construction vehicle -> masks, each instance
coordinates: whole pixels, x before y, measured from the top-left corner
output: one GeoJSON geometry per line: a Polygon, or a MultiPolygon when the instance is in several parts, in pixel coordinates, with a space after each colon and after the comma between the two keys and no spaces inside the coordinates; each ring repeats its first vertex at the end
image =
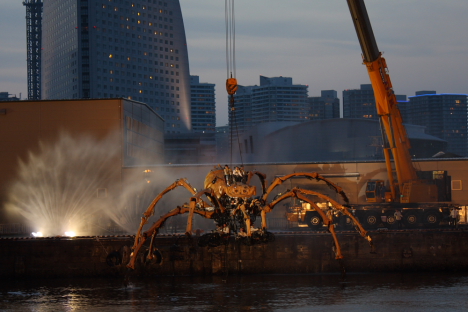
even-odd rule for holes
{"type": "MultiPolygon", "coordinates": [[[[445,171],[417,171],[413,165],[410,150],[410,144],[393,89],[386,62],[378,48],[363,0],[347,0],[350,11],[362,51],[363,62],[367,69],[373,89],[383,138],[383,150],[388,178],[388,182],[381,180],[368,180],[366,188],[366,205],[351,205],[352,209],[365,228],[370,229],[380,227],[396,227],[400,220],[394,216],[397,209],[402,215],[401,221],[406,228],[423,227],[437,227],[442,220],[448,219],[451,210],[459,208],[451,202],[450,178],[445,171]]],[[[303,209],[297,206],[289,208],[292,212],[288,214],[288,218],[292,220],[296,211],[300,211],[301,217],[299,221],[306,222],[310,228],[320,229],[322,225],[318,216],[314,211],[303,209]]],[[[341,226],[346,228],[351,222],[337,222],[341,226]]]]}

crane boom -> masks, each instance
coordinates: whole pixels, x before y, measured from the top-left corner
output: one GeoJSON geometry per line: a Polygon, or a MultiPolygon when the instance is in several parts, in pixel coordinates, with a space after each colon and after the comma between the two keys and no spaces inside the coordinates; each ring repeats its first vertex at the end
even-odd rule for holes
{"type": "Polygon", "coordinates": [[[381,126],[384,145],[384,153],[389,180],[391,195],[390,201],[410,202],[423,201],[427,202],[432,201],[437,201],[437,188],[429,183],[419,179],[416,170],[413,165],[410,150],[410,144],[393,89],[386,62],[378,48],[372,29],[364,2],[363,0],[347,0],[350,11],[363,54],[363,63],[366,65],[375,96],[377,112],[379,116],[381,126]],[[392,158],[395,166],[396,176],[396,181],[393,175],[392,158]]]}

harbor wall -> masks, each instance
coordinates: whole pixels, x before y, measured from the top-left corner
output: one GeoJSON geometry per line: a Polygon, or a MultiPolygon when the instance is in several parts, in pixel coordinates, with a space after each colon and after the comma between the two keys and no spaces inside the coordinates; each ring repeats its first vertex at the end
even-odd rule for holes
{"type": "Polygon", "coordinates": [[[198,247],[196,236],[190,239],[182,235],[168,235],[158,237],[154,242],[162,258],[157,257],[149,262],[145,260],[144,253],[140,253],[133,271],[126,267],[134,240],[129,236],[65,238],[0,238],[0,278],[45,278],[64,277],[68,278],[85,277],[123,276],[129,273],[136,276],[248,274],[301,274],[340,273],[343,269],[347,272],[436,271],[460,271],[468,269],[468,231],[464,229],[452,230],[422,230],[371,232],[375,248],[374,254],[367,241],[354,232],[339,233],[338,237],[344,258],[341,262],[335,259],[334,246],[332,236],[328,233],[293,232],[275,233],[275,241],[264,244],[248,246],[232,239],[228,244],[215,247],[198,247]]]}

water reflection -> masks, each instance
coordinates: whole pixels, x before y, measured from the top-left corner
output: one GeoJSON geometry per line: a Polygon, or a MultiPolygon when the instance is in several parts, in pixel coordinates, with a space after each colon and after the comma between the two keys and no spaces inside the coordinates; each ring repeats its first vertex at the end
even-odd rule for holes
{"type": "Polygon", "coordinates": [[[25,281],[0,281],[0,311],[203,311],[366,311],[467,311],[468,274],[427,274],[349,274],[346,280],[341,280],[340,275],[319,275],[292,276],[270,275],[215,277],[158,277],[145,279],[133,277],[129,285],[125,287],[122,279],[104,279],[25,281]]]}

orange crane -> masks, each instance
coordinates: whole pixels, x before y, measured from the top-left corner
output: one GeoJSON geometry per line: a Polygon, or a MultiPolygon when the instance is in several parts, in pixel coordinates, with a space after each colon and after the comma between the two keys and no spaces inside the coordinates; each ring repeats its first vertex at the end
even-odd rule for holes
{"type": "MultiPolygon", "coordinates": [[[[386,197],[387,201],[398,201],[402,203],[419,202],[434,202],[438,201],[438,191],[436,185],[418,177],[417,172],[413,165],[410,153],[410,144],[393,89],[386,62],[378,48],[376,42],[370,23],[365,5],[363,0],[347,0],[363,54],[363,61],[367,68],[370,79],[374,92],[376,104],[377,112],[379,116],[384,140],[384,153],[390,184],[390,192],[387,192],[386,197]],[[392,159],[392,155],[397,178],[394,179],[392,167],[392,159]]],[[[376,189],[370,186],[369,189],[376,189]]],[[[372,198],[371,193],[368,197],[372,198]]]]}
{"type": "Polygon", "coordinates": [[[365,5],[363,0],[347,0],[350,11],[362,51],[363,62],[367,69],[374,92],[377,111],[380,121],[383,140],[384,153],[389,182],[389,191],[386,191],[384,180],[371,180],[367,182],[366,193],[367,203],[400,203],[392,206],[399,208],[409,208],[414,215],[421,207],[431,213],[425,215],[425,219],[419,221],[415,214],[413,220],[431,224],[439,223],[443,210],[452,208],[450,204],[436,204],[442,202],[448,203],[451,199],[451,195],[446,186],[449,179],[445,172],[426,172],[418,171],[414,168],[410,152],[410,144],[393,89],[386,62],[378,48],[369,19],[365,5]]]}
{"type": "MultiPolygon", "coordinates": [[[[363,0],[347,0],[349,8],[362,51],[363,62],[367,69],[373,89],[376,103],[376,109],[379,117],[383,142],[383,146],[388,182],[383,180],[367,180],[366,185],[366,204],[356,203],[350,205],[354,214],[366,229],[374,229],[379,227],[394,228],[401,225],[406,228],[423,227],[438,227],[441,221],[448,218],[454,209],[458,209],[458,205],[451,202],[450,178],[444,170],[430,171],[419,171],[414,167],[410,151],[411,146],[409,140],[396,99],[386,62],[378,48],[363,0]]],[[[323,229],[324,223],[317,211],[300,202],[295,201],[288,209],[287,216],[289,221],[307,224],[309,228],[317,230],[323,229]]],[[[338,227],[346,229],[352,227],[352,222],[344,216],[338,216],[335,220],[338,227]]]]}

